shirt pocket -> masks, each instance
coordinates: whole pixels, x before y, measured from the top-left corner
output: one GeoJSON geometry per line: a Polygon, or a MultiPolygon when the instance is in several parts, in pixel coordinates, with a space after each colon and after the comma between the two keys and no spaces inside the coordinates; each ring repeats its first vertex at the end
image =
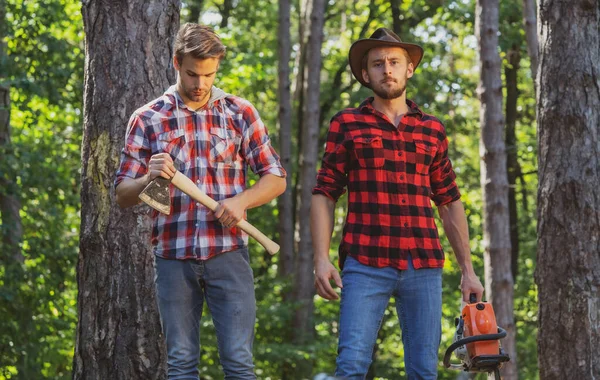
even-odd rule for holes
{"type": "Polygon", "coordinates": [[[237,159],[237,155],[241,141],[241,136],[237,134],[234,130],[227,129],[222,127],[211,127],[210,132],[210,161],[219,164],[232,165],[237,159]]]}
{"type": "Polygon", "coordinates": [[[186,137],[184,129],[178,129],[162,133],[158,135],[158,146],[161,152],[168,153],[172,158],[176,167],[181,171],[185,169],[190,163],[191,149],[186,137]]]}
{"type": "Polygon", "coordinates": [[[383,167],[385,160],[382,137],[380,136],[358,136],[354,141],[355,153],[359,166],[365,168],[379,168],[383,167]]]}
{"type": "Polygon", "coordinates": [[[432,165],[436,152],[436,146],[431,143],[424,141],[418,140],[414,140],[415,147],[416,151],[415,158],[415,165],[417,173],[422,174],[428,175],[431,164],[432,165]]]}

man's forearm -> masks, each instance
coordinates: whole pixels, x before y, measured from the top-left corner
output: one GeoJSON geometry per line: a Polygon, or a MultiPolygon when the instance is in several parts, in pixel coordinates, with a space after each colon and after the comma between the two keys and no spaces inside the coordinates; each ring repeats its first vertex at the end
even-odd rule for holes
{"type": "Polygon", "coordinates": [[[266,174],[259,179],[253,186],[235,196],[239,197],[246,207],[244,209],[249,209],[257,207],[269,202],[284,192],[286,188],[286,181],[284,177],[280,177],[272,174],[266,174]]]}
{"type": "Polygon", "coordinates": [[[471,258],[470,245],[467,221],[462,201],[458,200],[442,206],[438,208],[443,224],[444,230],[453,249],[459,266],[463,274],[474,274],[471,258]]]}
{"type": "Polygon", "coordinates": [[[142,191],[149,183],[149,175],[147,174],[143,176],[135,179],[133,178],[126,178],[121,182],[119,184],[116,189],[116,201],[119,206],[123,208],[134,206],[140,203],[139,195],[142,191]]]}
{"type": "Polygon", "coordinates": [[[311,230],[313,243],[314,261],[324,259],[329,261],[329,250],[334,224],[334,216],[335,202],[323,195],[319,194],[312,195],[311,206],[311,230]]]}

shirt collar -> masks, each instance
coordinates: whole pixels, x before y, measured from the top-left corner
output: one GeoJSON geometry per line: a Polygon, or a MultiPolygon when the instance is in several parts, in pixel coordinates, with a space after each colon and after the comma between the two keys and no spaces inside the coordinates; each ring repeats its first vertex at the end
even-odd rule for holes
{"type": "MultiPolygon", "coordinates": [[[[412,101],[407,99],[406,103],[409,109],[406,115],[416,114],[420,118],[424,117],[424,113],[420,109],[416,103],[412,101]]],[[[360,104],[359,108],[361,112],[368,112],[372,113],[376,112],[375,108],[373,107],[372,102],[374,101],[374,97],[369,97],[360,104]]]]}
{"type": "Polygon", "coordinates": [[[176,102],[178,103],[180,108],[186,107],[185,106],[185,104],[177,91],[176,86],[177,85],[172,85],[167,89],[163,95],[165,104],[169,106],[171,110],[172,109],[176,108],[176,102]]]}

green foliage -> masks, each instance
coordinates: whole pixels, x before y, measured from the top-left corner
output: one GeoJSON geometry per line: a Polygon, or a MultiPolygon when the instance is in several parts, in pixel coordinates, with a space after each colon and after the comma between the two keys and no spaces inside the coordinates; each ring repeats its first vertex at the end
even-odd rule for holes
{"type": "MultiPolygon", "coordinates": [[[[0,379],[69,379],[73,353],[76,322],[76,293],[75,268],[78,247],[81,122],[80,115],[83,81],[83,30],[77,1],[54,1],[44,3],[13,1],[6,2],[6,35],[2,36],[7,48],[0,79],[11,87],[11,108],[12,145],[5,149],[0,171],[17,180],[23,230],[21,246],[25,261],[22,265],[4,254],[0,256],[0,342],[0,379]]],[[[0,241],[0,252],[6,252],[0,241]]]]}

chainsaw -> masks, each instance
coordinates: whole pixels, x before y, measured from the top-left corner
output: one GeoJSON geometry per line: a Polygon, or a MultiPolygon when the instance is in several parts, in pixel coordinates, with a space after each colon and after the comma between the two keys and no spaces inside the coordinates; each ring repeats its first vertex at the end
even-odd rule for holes
{"type": "Polygon", "coordinates": [[[500,369],[504,362],[510,361],[509,357],[502,348],[499,341],[507,335],[506,331],[497,325],[494,311],[491,304],[484,302],[477,302],[475,294],[470,294],[469,303],[463,307],[461,316],[455,319],[456,330],[453,343],[448,348],[445,353],[443,362],[445,367],[468,372],[488,372],[488,379],[500,380],[500,369]],[[453,352],[462,364],[450,364],[450,359],[453,352]]]}

